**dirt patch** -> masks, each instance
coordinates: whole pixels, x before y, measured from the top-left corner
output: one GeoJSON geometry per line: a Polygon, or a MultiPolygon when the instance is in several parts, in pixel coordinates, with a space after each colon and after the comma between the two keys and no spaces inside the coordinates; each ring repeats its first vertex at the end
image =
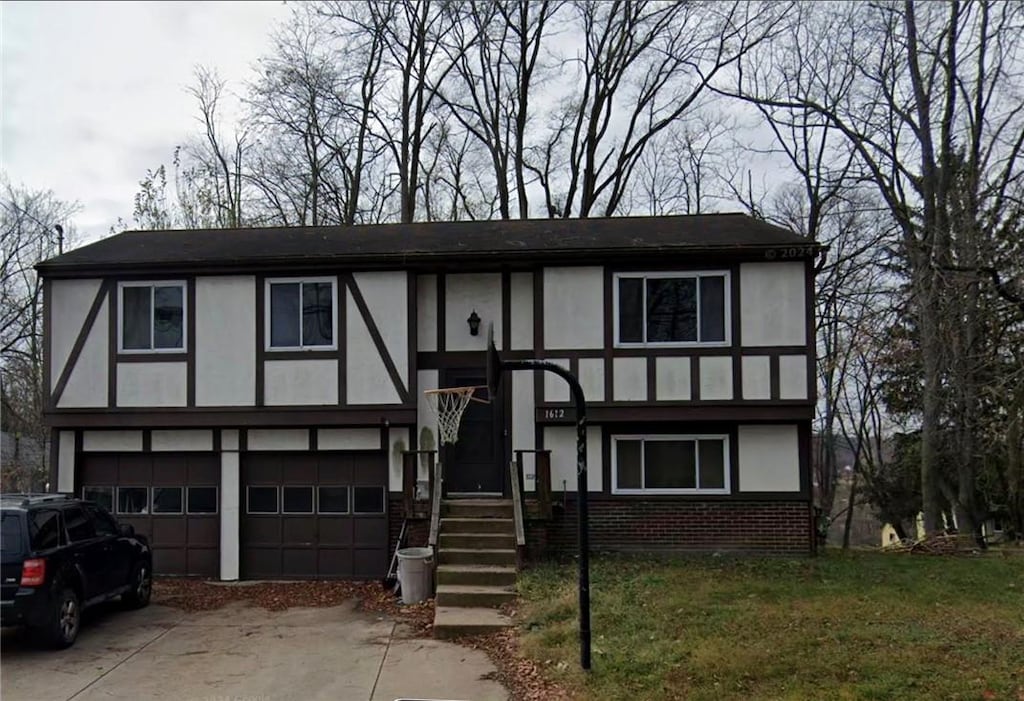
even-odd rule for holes
{"type": "Polygon", "coordinates": [[[293,608],[328,607],[337,606],[354,599],[360,610],[387,614],[409,625],[415,635],[431,635],[434,614],[434,599],[415,605],[402,605],[390,587],[385,587],[379,582],[326,581],[295,582],[217,583],[194,579],[159,578],[154,581],[153,602],[191,612],[213,610],[235,602],[275,611],[293,608]]]}

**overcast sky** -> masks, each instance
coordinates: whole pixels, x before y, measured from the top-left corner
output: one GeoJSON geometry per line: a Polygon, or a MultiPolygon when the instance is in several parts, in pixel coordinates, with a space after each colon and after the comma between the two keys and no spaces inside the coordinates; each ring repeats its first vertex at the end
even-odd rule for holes
{"type": "Polygon", "coordinates": [[[108,233],[119,217],[130,220],[133,197],[147,169],[170,163],[174,147],[195,130],[195,102],[186,92],[197,64],[216,68],[232,89],[239,89],[257,58],[269,48],[269,34],[275,24],[288,16],[289,10],[281,1],[257,2],[3,2],[0,16],[2,77],[0,163],[10,181],[36,189],[52,189],[59,199],[80,202],[81,210],[74,222],[82,239],[91,240],[108,233]]]}

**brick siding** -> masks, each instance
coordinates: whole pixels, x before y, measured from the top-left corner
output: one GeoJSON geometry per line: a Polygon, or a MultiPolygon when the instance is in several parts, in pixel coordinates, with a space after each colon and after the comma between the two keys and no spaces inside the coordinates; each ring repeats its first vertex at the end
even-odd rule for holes
{"type": "MultiPolygon", "coordinates": [[[[589,500],[589,536],[592,551],[626,551],[725,552],[763,554],[810,554],[813,550],[810,507],[807,502],[789,501],[695,501],[691,500],[614,498],[592,494],[589,500]]],[[[560,502],[551,521],[528,521],[527,552],[532,560],[549,554],[570,553],[577,549],[577,511],[575,498],[569,498],[563,511],[560,502]]]]}

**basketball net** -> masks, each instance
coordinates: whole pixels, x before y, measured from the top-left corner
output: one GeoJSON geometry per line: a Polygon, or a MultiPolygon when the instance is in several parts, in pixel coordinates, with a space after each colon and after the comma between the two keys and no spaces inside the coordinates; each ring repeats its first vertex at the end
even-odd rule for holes
{"type": "Polygon", "coordinates": [[[424,391],[428,404],[437,417],[439,440],[441,444],[453,444],[457,442],[461,419],[470,401],[488,402],[473,396],[478,388],[474,386],[467,387],[445,388],[424,391]]]}

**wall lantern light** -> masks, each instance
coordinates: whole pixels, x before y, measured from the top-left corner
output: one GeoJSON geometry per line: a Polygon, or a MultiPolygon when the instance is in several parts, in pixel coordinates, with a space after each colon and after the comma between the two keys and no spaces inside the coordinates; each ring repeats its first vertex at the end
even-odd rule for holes
{"type": "Polygon", "coordinates": [[[473,336],[478,336],[481,319],[474,308],[467,320],[469,326],[470,334],[473,336]]]}

